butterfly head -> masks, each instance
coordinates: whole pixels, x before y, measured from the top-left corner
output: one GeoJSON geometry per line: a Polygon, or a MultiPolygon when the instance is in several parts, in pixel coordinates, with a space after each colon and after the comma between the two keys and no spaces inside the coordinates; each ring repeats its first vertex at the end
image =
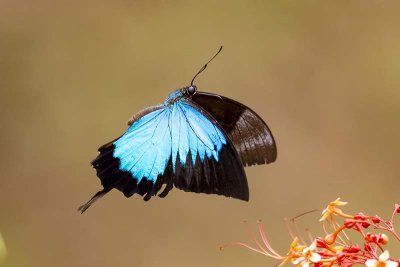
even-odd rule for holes
{"type": "Polygon", "coordinates": [[[198,88],[194,85],[190,85],[190,86],[183,88],[184,92],[185,95],[190,97],[194,95],[196,93],[197,89],[198,88]]]}

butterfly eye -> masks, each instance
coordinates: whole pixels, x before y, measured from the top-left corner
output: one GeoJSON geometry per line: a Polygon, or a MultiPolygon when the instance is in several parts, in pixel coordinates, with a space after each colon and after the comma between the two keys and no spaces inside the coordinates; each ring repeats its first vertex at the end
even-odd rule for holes
{"type": "Polygon", "coordinates": [[[197,87],[196,89],[196,86],[189,86],[187,90],[187,91],[189,95],[193,95],[196,91],[197,87]]]}

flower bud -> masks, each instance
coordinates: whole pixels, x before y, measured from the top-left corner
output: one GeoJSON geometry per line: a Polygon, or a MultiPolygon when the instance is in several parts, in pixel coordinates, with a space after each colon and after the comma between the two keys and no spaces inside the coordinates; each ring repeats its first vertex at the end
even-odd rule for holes
{"type": "Polygon", "coordinates": [[[381,221],[381,220],[378,216],[377,214],[374,218],[373,216],[372,219],[373,223],[380,223],[381,221]]]}
{"type": "Polygon", "coordinates": [[[400,204],[395,204],[395,211],[396,213],[400,213],[400,204]]]}
{"type": "Polygon", "coordinates": [[[378,243],[385,245],[387,244],[389,240],[387,235],[385,234],[379,234],[378,237],[379,235],[378,239],[378,243]]]}
{"type": "Polygon", "coordinates": [[[346,219],[344,223],[344,226],[349,229],[353,228],[355,224],[355,222],[351,219],[346,219]]]}
{"type": "Polygon", "coordinates": [[[361,213],[357,213],[354,217],[355,220],[359,220],[363,221],[367,218],[366,217],[363,213],[359,212],[361,213]]]}

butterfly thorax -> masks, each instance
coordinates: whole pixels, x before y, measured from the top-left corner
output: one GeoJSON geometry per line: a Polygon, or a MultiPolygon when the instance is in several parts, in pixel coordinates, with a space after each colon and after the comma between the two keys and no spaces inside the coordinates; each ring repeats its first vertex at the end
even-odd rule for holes
{"type": "Polygon", "coordinates": [[[184,97],[190,97],[195,94],[196,90],[197,92],[197,88],[195,85],[191,85],[174,91],[168,95],[164,102],[164,105],[168,105],[172,104],[180,99],[184,97]]]}
{"type": "Polygon", "coordinates": [[[159,109],[162,109],[163,107],[171,105],[183,98],[192,96],[196,91],[196,86],[188,86],[174,91],[169,94],[162,104],[146,108],[140,111],[131,117],[128,122],[128,125],[131,125],[136,121],[149,113],[159,109]]]}
{"type": "Polygon", "coordinates": [[[178,89],[170,93],[164,101],[164,105],[168,105],[172,104],[185,96],[184,91],[184,89],[178,89]]]}

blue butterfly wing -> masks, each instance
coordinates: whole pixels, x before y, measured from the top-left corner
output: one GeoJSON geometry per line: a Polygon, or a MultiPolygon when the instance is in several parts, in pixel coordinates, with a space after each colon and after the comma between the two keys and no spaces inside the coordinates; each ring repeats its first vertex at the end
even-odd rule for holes
{"type": "Polygon", "coordinates": [[[116,188],[121,191],[128,197],[136,193],[140,194],[147,200],[161,190],[163,184],[167,184],[160,196],[164,197],[174,186],[182,190],[200,193],[217,194],[241,199],[248,200],[248,187],[244,170],[236,151],[223,129],[198,105],[186,98],[182,98],[174,103],[156,108],[136,120],[121,137],[105,145],[99,149],[100,153],[92,163],[105,189],[116,188]]]}
{"type": "MultiPolygon", "coordinates": [[[[93,160],[91,164],[95,168],[103,186],[104,190],[98,192],[100,196],[115,188],[123,192],[126,197],[130,197],[135,193],[142,195],[147,195],[155,189],[155,184],[160,188],[161,184],[154,183],[164,176],[168,176],[168,168],[165,168],[165,157],[168,162],[168,155],[167,146],[160,146],[159,143],[165,133],[166,127],[167,108],[162,106],[159,106],[147,109],[141,115],[128,129],[122,136],[104,145],[99,148],[99,155],[93,160]]],[[[83,211],[95,201],[90,201],[81,207],[83,211]]],[[[164,139],[168,142],[169,139],[164,139]]]]}
{"type": "Polygon", "coordinates": [[[171,142],[170,133],[171,131],[169,123],[170,112],[169,108],[164,108],[150,113],[140,119],[129,128],[125,134],[114,143],[113,157],[120,160],[119,169],[128,172],[136,179],[138,184],[144,179],[153,183],[157,180],[158,176],[163,174],[171,154],[171,142]]]}

